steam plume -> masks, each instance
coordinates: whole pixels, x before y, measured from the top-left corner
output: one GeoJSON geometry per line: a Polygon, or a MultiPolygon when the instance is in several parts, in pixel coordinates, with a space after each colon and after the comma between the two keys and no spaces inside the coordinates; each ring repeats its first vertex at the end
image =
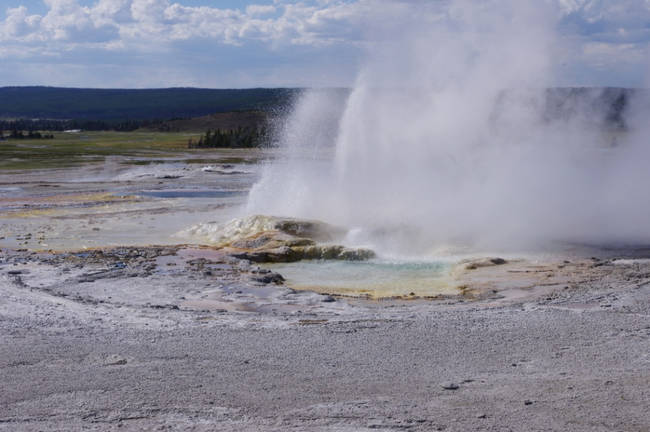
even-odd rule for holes
{"type": "MultiPolygon", "coordinates": [[[[478,2],[454,1],[419,14],[419,3],[384,2],[399,32],[371,40],[368,57],[350,94],[314,89],[303,94],[288,119],[280,139],[286,156],[268,168],[250,193],[248,212],[321,219],[353,229],[354,241],[369,244],[381,250],[425,253],[446,244],[483,248],[529,248],[564,242],[650,242],[650,153],[647,143],[647,110],[645,93],[611,89],[548,89],[553,80],[556,39],[553,9],[547,2],[495,1],[478,2]]],[[[371,22],[367,34],[376,35],[384,20],[375,28],[371,22]]]]}

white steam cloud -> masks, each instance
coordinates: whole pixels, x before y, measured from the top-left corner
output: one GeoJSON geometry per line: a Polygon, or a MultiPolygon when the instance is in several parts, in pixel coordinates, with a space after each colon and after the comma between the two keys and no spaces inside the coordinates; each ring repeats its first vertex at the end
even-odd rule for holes
{"type": "Polygon", "coordinates": [[[345,226],[356,232],[356,240],[385,251],[425,253],[449,244],[480,248],[531,248],[561,242],[615,243],[650,242],[650,181],[647,110],[642,96],[608,90],[546,90],[553,83],[555,48],[560,44],[555,31],[557,13],[549,2],[494,1],[451,1],[433,8],[424,3],[385,2],[387,19],[368,29],[374,41],[351,95],[322,91],[305,92],[288,119],[280,139],[287,155],[269,167],[250,193],[248,212],[314,218],[345,226]],[[611,111],[618,97],[624,101],[624,120],[611,111]]]}

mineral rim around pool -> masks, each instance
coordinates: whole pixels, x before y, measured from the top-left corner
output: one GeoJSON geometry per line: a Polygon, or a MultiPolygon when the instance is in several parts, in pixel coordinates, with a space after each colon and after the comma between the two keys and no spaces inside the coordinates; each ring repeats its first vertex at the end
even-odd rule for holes
{"type": "Polygon", "coordinates": [[[262,264],[284,276],[288,285],[293,288],[333,294],[374,298],[411,296],[426,297],[458,294],[459,290],[450,278],[451,262],[437,260],[421,261],[403,261],[378,258],[373,251],[365,248],[350,248],[339,244],[348,232],[344,229],[318,221],[257,215],[222,223],[204,223],[193,226],[179,234],[225,249],[233,256],[262,264]]]}
{"type": "Polygon", "coordinates": [[[345,230],[317,221],[256,215],[223,223],[204,223],[196,225],[180,233],[179,236],[184,236],[225,249],[235,257],[259,263],[269,263],[292,262],[303,260],[337,260],[360,261],[375,257],[374,251],[364,248],[349,248],[335,242],[343,236],[345,230]]]}

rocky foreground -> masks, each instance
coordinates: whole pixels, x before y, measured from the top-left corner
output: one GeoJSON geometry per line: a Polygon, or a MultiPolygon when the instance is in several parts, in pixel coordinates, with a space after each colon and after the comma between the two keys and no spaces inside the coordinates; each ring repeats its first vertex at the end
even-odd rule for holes
{"type": "Polygon", "coordinates": [[[174,246],[54,253],[1,250],[0,258],[0,430],[101,430],[286,431],[440,430],[557,431],[646,431],[650,429],[650,262],[624,253],[532,263],[527,261],[462,263],[456,270],[459,295],[440,299],[402,298],[374,301],[295,291],[283,285],[281,276],[222,249],[174,246]]]}

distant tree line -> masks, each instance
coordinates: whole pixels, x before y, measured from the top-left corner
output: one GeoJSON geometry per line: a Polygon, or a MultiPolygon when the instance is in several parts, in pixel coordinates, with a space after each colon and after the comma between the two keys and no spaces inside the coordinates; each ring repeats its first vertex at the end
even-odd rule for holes
{"type": "Polygon", "coordinates": [[[546,90],[545,108],[544,117],[546,121],[551,120],[571,119],[580,114],[586,115],[588,119],[597,125],[623,129],[627,127],[625,115],[631,103],[632,98],[636,95],[641,95],[643,91],[619,88],[552,88],[546,90]]]}
{"type": "Polygon", "coordinates": [[[110,130],[128,132],[141,128],[154,127],[164,124],[163,120],[124,120],[120,121],[100,120],[61,120],[39,119],[17,119],[15,120],[0,120],[0,130],[10,131],[14,130],[29,131],[47,130],[50,131],[61,131],[77,129],[91,131],[103,131],[110,130]]]}
{"type": "Polygon", "coordinates": [[[12,129],[10,130],[9,135],[5,135],[4,131],[0,128],[0,139],[53,139],[55,135],[51,134],[43,134],[37,131],[27,131],[26,134],[24,130],[12,129]]]}
{"type": "Polygon", "coordinates": [[[191,138],[188,142],[188,148],[249,148],[262,146],[266,142],[267,133],[265,128],[244,128],[240,127],[232,130],[209,130],[196,141],[191,138]]]}
{"type": "Polygon", "coordinates": [[[289,105],[302,91],[301,89],[260,88],[254,89],[208,89],[186,88],[150,89],[93,89],[42,87],[0,87],[0,118],[37,118],[60,119],[104,120],[131,119],[135,120],[168,119],[178,117],[188,118],[207,115],[213,113],[245,110],[261,110],[270,112],[289,105]]]}

